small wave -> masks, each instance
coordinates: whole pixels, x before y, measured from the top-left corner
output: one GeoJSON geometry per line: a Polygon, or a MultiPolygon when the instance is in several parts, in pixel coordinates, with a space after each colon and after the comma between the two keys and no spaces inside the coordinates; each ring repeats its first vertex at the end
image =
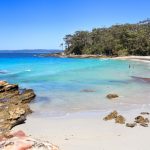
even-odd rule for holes
{"type": "Polygon", "coordinates": [[[100,62],[101,61],[111,60],[109,58],[100,58],[100,62]]]}
{"type": "Polygon", "coordinates": [[[32,72],[30,71],[32,70],[29,69],[25,70],[12,73],[14,74],[21,74],[27,72],[32,72]]]}
{"type": "Polygon", "coordinates": [[[31,70],[29,69],[21,71],[11,72],[7,73],[8,76],[19,76],[26,73],[31,72],[31,70]]]}
{"type": "Polygon", "coordinates": [[[32,70],[28,69],[24,71],[29,72],[32,70]]]}

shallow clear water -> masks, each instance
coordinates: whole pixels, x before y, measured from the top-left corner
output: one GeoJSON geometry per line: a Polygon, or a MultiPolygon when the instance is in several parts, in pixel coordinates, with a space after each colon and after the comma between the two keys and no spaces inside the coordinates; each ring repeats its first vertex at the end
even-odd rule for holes
{"type": "Polygon", "coordinates": [[[150,77],[150,63],[144,63],[131,61],[127,61],[104,59],[84,59],[62,58],[48,58],[38,57],[33,54],[16,54],[18,53],[2,54],[0,52],[0,80],[6,80],[13,83],[18,83],[21,88],[30,88],[34,89],[37,96],[35,100],[31,105],[36,114],[41,115],[60,115],[72,112],[92,111],[114,109],[118,108],[121,109],[131,109],[139,107],[150,106],[150,84],[142,81],[133,79],[131,76],[146,77],[150,77]],[[120,96],[117,100],[111,101],[106,98],[107,93],[116,93],[120,96]],[[94,92],[86,92],[83,90],[91,90],[94,92]],[[129,69],[129,65],[131,66],[129,69]]]}

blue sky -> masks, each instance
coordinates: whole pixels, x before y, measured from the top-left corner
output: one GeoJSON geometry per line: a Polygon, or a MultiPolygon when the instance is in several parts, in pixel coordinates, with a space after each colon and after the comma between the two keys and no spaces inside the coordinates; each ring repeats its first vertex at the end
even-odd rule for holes
{"type": "Polygon", "coordinates": [[[120,23],[135,23],[139,21],[150,17],[150,0],[0,0],[0,49],[55,49],[59,49],[59,46],[62,41],[63,37],[67,34],[73,33],[78,30],[91,30],[92,28],[99,27],[109,26],[113,24],[120,23]]]}

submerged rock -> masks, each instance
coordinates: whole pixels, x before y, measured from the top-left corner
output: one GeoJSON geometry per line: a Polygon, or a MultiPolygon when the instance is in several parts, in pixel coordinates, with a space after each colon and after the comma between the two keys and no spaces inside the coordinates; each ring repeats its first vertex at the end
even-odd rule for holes
{"type": "Polygon", "coordinates": [[[0,71],[0,74],[7,74],[7,72],[5,71],[0,71]]]}
{"type": "Polygon", "coordinates": [[[139,82],[150,83],[150,78],[147,78],[135,76],[131,76],[131,78],[135,80],[137,82],[139,82]]]}
{"type": "Polygon", "coordinates": [[[11,128],[17,125],[25,122],[27,114],[31,113],[32,112],[28,104],[35,96],[35,95],[34,91],[30,89],[26,90],[23,91],[25,92],[20,93],[19,90],[19,88],[17,84],[9,84],[8,82],[4,81],[0,81],[0,134],[4,134],[8,132],[11,128]]]}
{"type": "Polygon", "coordinates": [[[108,94],[106,97],[109,99],[111,99],[119,97],[117,94],[108,94]]]}
{"type": "Polygon", "coordinates": [[[84,89],[79,92],[88,92],[86,93],[91,92],[97,92],[95,90],[89,89],[84,89]]]}

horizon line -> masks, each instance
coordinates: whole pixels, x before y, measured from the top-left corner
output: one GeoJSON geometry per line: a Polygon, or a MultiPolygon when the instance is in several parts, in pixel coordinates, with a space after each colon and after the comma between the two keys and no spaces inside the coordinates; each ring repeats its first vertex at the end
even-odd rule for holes
{"type": "Polygon", "coordinates": [[[19,50],[17,51],[22,50],[59,50],[63,51],[60,49],[0,49],[0,51],[16,51],[19,50]]]}

